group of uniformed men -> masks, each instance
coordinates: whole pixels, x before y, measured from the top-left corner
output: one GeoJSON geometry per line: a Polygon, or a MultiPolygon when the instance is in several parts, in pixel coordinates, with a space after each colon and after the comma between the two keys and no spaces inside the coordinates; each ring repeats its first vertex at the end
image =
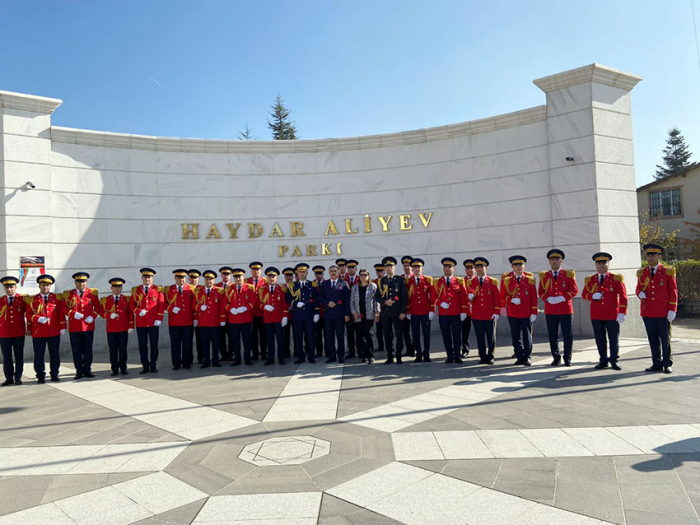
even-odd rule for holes
{"type": "MultiPolygon", "coordinates": [[[[495,325],[501,316],[508,316],[516,365],[531,366],[532,326],[538,315],[538,298],[543,300],[553,366],[572,363],[572,300],[579,292],[574,271],[562,269],[565,252],[554,248],[547,253],[551,270],[540,273],[538,286],[534,275],[524,270],[528,259],[518,254],[509,258],[512,271],[503,274],[501,280],[487,275],[489,261],[482,256],[463,261],[466,277],[455,276],[456,259],[442,258],[443,276],[436,278],[423,275],[424,260],[405,255],[401,260],[405,275],[395,275],[397,260],[390,256],[374,266],[376,278],[369,282],[367,269],[358,273],[358,261],[339,259],[329,268],[330,278],[325,279],[325,266],[313,266],[314,280],[307,280],[309,267],[305,262],[283,269],[284,283],[278,283],[279,269],[269,266],[262,277],[262,262],[250,262],[250,278],[242,268],[220,267],[221,282],[214,270],[174,269],[174,284],[164,288],[153,283],[155,271],[149,267],[140,269],[142,284],[131,289],[130,295],[123,294],[124,278],[110,278],[111,294],[99,300],[97,289],[86,286],[90,276],[85,272],[74,273],[75,288],[57,295],[50,291],[55,279],[46,273],[37,279],[41,291],[32,297],[16,294],[18,278],[8,276],[1,279],[5,293],[0,299],[0,344],[3,356],[5,380],[2,386],[22,383],[24,334],[33,336],[34,369],[39,383],[45,383],[45,352],[48,347],[51,381],[59,381],[59,339],[68,329],[77,379],[92,376],[93,340],[96,317],[105,318],[112,375],[127,374],[127,335],[135,327],[143,374],[157,372],[159,328],[167,311],[173,370],[192,368],[195,357],[202,368],[221,367],[224,360],[234,366],[264,358],[266,366],[290,356],[293,332],[295,364],[326,355],[328,363],[359,355],[366,362],[373,363],[372,341],[359,345],[361,315],[350,306],[352,288],[369,286],[374,292],[377,350],[387,352],[386,363],[401,363],[404,356],[416,357],[414,362],[430,362],[430,323],[437,314],[448,363],[461,363],[469,353],[469,334],[474,327],[481,364],[494,365],[495,325]],[[563,354],[559,346],[560,329],[563,340],[563,354]]],[[[659,263],[664,249],[652,243],[644,246],[648,265],[638,271],[636,291],[651,349],[652,365],[646,371],[672,372],[670,328],[678,307],[675,269],[659,263]]],[[[609,272],[610,254],[602,252],[593,255],[597,273],[586,277],[582,297],[590,302],[591,320],[600,357],[597,367],[619,370],[619,331],[627,313],[627,293],[622,275],[609,272]]]]}

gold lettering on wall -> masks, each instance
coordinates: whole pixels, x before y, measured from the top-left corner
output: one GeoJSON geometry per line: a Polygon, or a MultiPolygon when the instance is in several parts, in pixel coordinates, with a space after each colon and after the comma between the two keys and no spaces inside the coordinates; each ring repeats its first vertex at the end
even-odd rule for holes
{"type": "Polygon", "coordinates": [[[342,255],[341,247],[342,243],[340,242],[338,242],[337,245],[337,255],[342,255]]]}
{"type": "Polygon", "coordinates": [[[307,255],[307,257],[316,256],[317,256],[316,249],[316,245],[306,245],[307,255]]]}
{"type": "Polygon", "coordinates": [[[334,235],[338,235],[339,233],[332,219],[328,221],[330,222],[329,223],[324,235],[328,236],[330,232],[334,235]]]}
{"type": "Polygon", "coordinates": [[[270,238],[275,237],[284,237],[284,235],[278,223],[276,221],[269,236],[270,238]]]}
{"type": "Polygon", "coordinates": [[[291,255],[293,257],[301,257],[302,255],[301,250],[300,252],[299,246],[295,246],[293,251],[291,255]]]}
{"type": "Polygon", "coordinates": [[[291,237],[301,236],[305,236],[304,232],[302,231],[303,227],[303,222],[293,221],[291,223],[290,221],[291,229],[291,237]]]}
{"type": "Polygon", "coordinates": [[[206,237],[206,239],[210,239],[214,238],[217,239],[221,239],[221,236],[215,224],[212,224],[206,237]]]}
{"type": "Polygon", "coordinates": [[[379,221],[382,225],[382,232],[387,232],[389,231],[388,226],[390,221],[392,217],[393,216],[389,215],[386,218],[382,216],[378,216],[379,221]]]}
{"type": "Polygon", "coordinates": [[[330,244],[332,243],[322,243],[322,251],[321,255],[324,256],[328,256],[333,255],[331,251],[330,250],[330,244]]]}
{"type": "Polygon", "coordinates": [[[199,223],[182,223],[182,240],[189,239],[199,239],[198,230],[199,223]]]}
{"type": "Polygon", "coordinates": [[[348,234],[355,234],[359,233],[357,228],[353,230],[352,227],[352,219],[350,218],[345,220],[346,229],[345,233],[348,234]]]}
{"type": "Polygon", "coordinates": [[[289,250],[289,247],[286,245],[279,245],[278,248],[278,256],[279,258],[283,258],[288,250],[289,250]]]}
{"type": "Polygon", "coordinates": [[[409,221],[411,217],[410,213],[405,215],[400,215],[400,231],[407,231],[412,229],[412,225],[410,225],[409,221]]]}
{"type": "Polygon", "coordinates": [[[241,223],[236,223],[235,225],[232,223],[226,223],[227,228],[229,229],[230,235],[230,239],[237,239],[237,233],[239,226],[240,228],[241,223]]]}
{"type": "Polygon", "coordinates": [[[425,228],[427,229],[431,219],[433,215],[433,212],[429,212],[427,218],[425,217],[425,213],[420,213],[419,216],[425,228]]]}
{"type": "Polygon", "coordinates": [[[249,238],[257,238],[261,236],[263,231],[262,227],[263,226],[258,223],[248,223],[249,231],[249,238]]]}
{"type": "Polygon", "coordinates": [[[365,226],[365,232],[367,233],[371,233],[371,229],[370,216],[369,214],[365,214],[365,220],[364,218],[365,226]]]}

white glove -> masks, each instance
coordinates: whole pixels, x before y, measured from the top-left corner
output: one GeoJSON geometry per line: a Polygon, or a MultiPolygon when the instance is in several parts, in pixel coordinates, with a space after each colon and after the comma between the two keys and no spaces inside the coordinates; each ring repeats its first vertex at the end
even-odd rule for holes
{"type": "Polygon", "coordinates": [[[505,316],[507,315],[507,311],[506,308],[502,307],[500,310],[501,314],[501,316],[505,316]]]}
{"type": "Polygon", "coordinates": [[[672,311],[668,311],[667,318],[669,322],[673,322],[675,320],[676,316],[676,312],[672,311]]]}
{"type": "Polygon", "coordinates": [[[49,319],[46,317],[40,317],[39,316],[38,321],[40,324],[44,324],[48,323],[49,319]]]}
{"type": "Polygon", "coordinates": [[[201,307],[201,311],[206,311],[207,307],[206,303],[205,305],[204,303],[201,307]]]}
{"type": "Polygon", "coordinates": [[[473,301],[474,297],[474,294],[473,293],[469,293],[468,296],[469,301],[473,301]]]}
{"type": "Polygon", "coordinates": [[[518,297],[514,297],[513,299],[512,297],[511,303],[516,305],[520,305],[521,303],[521,299],[518,297]]]}
{"type": "Polygon", "coordinates": [[[319,314],[315,314],[313,318],[313,322],[316,323],[320,320],[320,316],[319,314]]]}
{"type": "Polygon", "coordinates": [[[222,327],[226,326],[226,322],[220,322],[220,327],[222,327]]]}
{"type": "Polygon", "coordinates": [[[83,319],[84,315],[83,314],[79,312],[75,312],[74,314],[74,318],[77,320],[79,320],[83,319]]]}
{"type": "Polygon", "coordinates": [[[531,315],[530,316],[530,322],[533,323],[534,323],[537,318],[537,315],[533,314],[531,315]]]}
{"type": "Polygon", "coordinates": [[[557,298],[555,297],[548,297],[547,300],[548,303],[553,305],[558,303],[557,298]]]}
{"type": "Polygon", "coordinates": [[[281,322],[281,326],[284,327],[288,324],[288,318],[284,316],[281,322]]]}
{"type": "Polygon", "coordinates": [[[464,321],[466,319],[467,315],[466,313],[461,313],[460,316],[460,321],[464,321]]]}
{"type": "Polygon", "coordinates": [[[406,314],[406,318],[409,320],[411,319],[412,315],[413,314],[406,314]]]}
{"type": "Polygon", "coordinates": [[[196,327],[198,326],[198,320],[194,320],[193,322],[193,326],[196,327]]]}
{"type": "Polygon", "coordinates": [[[621,324],[625,322],[626,315],[621,313],[619,313],[617,317],[617,321],[620,325],[621,324]]]}
{"type": "Polygon", "coordinates": [[[232,308],[228,311],[233,315],[237,315],[239,312],[238,308],[232,308]]]}
{"type": "Polygon", "coordinates": [[[157,327],[161,326],[162,322],[163,321],[157,320],[154,321],[154,326],[157,327]]]}
{"type": "Polygon", "coordinates": [[[436,315],[434,311],[430,311],[432,312],[429,312],[428,317],[429,315],[429,321],[432,321],[434,319],[435,315],[436,315]]]}
{"type": "Polygon", "coordinates": [[[244,306],[238,308],[238,312],[239,314],[244,313],[248,311],[248,308],[244,306]]]}
{"type": "Polygon", "coordinates": [[[85,320],[86,323],[89,324],[93,323],[94,322],[94,318],[92,316],[88,316],[85,320]]]}
{"type": "Polygon", "coordinates": [[[449,309],[449,305],[450,306],[447,302],[441,302],[440,307],[444,309],[449,309]]]}
{"type": "Polygon", "coordinates": [[[303,308],[305,304],[305,303],[300,301],[298,302],[297,303],[297,308],[303,308]]]}
{"type": "Polygon", "coordinates": [[[147,310],[143,309],[139,312],[139,316],[142,317],[143,317],[147,314],[147,310]]]}
{"type": "Polygon", "coordinates": [[[174,314],[178,314],[181,310],[178,306],[172,308],[172,313],[174,314]]]}
{"type": "Polygon", "coordinates": [[[592,299],[596,301],[601,300],[602,298],[602,293],[598,292],[592,294],[592,299]]]}
{"type": "Polygon", "coordinates": [[[264,308],[265,311],[272,312],[275,310],[274,306],[270,305],[265,305],[264,308]]]}
{"type": "Polygon", "coordinates": [[[566,302],[566,298],[563,296],[558,296],[557,299],[557,303],[561,303],[566,302]]]}
{"type": "Polygon", "coordinates": [[[66,329],[61,329],[60,331],[60,335],[65,335],[66,333],[66,329]]]}
{"type": "Polygon", "coordinates": [[[641,291],[638,296],[640,300],[641,299],[646,299],[647,295],[646,294],[644,291],[641,291]]]}
{"type": "Polygon", "coordinates": [[[129,333],[133,333],[134,329],[132,328],[128,328],[127,332],[129,333]]]}
{"type": "Polygon", "coordinates": [[[110,319],[112,319],[112,320],[117,318],[118,316],[119,315],[115,313],[111,313],[110,315],[110,319]]]}
{"type": "Polygon", "coordinates": [[[495,321],[496,321],[501,317],[497,314],[493,314],[492,316],[492,320],[495,321]]]}

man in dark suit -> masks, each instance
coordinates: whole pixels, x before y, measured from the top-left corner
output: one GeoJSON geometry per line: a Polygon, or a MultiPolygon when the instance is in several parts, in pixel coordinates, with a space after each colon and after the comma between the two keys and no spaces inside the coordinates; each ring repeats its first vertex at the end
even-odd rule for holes
{"type": "Polygon", "coordinates": [[[348,283],[339,277],[339,268],[334,265],[329,268],[330,279],[323,282],[320,287],[320,301],[324,311],[325,333],[328,357],[326,363],[339,362],[343,363],[345,359],[345,345],[344,341],[345,325],[350,319],[350,289],[348,283]]]}
{"type": "Polygon", "coordinates": [[[385,257],[383,262],[387,276],[381,278],[378,283],[378,288],[375,298],[380,306],[380,320],[384,334],[387,357],[385,364],[394,363],[393,337],[396,336],[396,364],[402,363],[403,340],[401,322],[406,318],[407,302],[407,295],[404,277],[394,275],[397,261],[394,257],[385,257]]]}
{"type": "Polygon", "coordinates": [[[294,338],[294,346],[296,358],[294,364],[302,364],[307,358],[310,363],[315,363],[315,335],[314,326],[320,319],[320,309],[318,299],[318,285],[316,281],[307,281],[309,265],[305,263],[300,263],[295,266],[297,281],[289,284],[286,294],[286,298],[293,314],[294,338]]]}

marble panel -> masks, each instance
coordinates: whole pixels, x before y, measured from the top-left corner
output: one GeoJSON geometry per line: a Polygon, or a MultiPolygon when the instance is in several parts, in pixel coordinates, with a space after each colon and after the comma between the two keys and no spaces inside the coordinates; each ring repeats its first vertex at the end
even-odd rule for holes
{"type": "Polygon", "coordinates": [[[8,108],[4,108],[0,110],[0,134],[8,134],[35,137],[48,138],[50,123],[50,115],[44,114],[39,114],[32,112],[23,110],[8,108]]]}
{"type": "Polygon", "coordinates": [[[51,141],[46,139],[19,135],[3,134],[1,143],[3,160],[8,161],[26,162],[38,164],[50,164],[51,160],[51,141]]]}

